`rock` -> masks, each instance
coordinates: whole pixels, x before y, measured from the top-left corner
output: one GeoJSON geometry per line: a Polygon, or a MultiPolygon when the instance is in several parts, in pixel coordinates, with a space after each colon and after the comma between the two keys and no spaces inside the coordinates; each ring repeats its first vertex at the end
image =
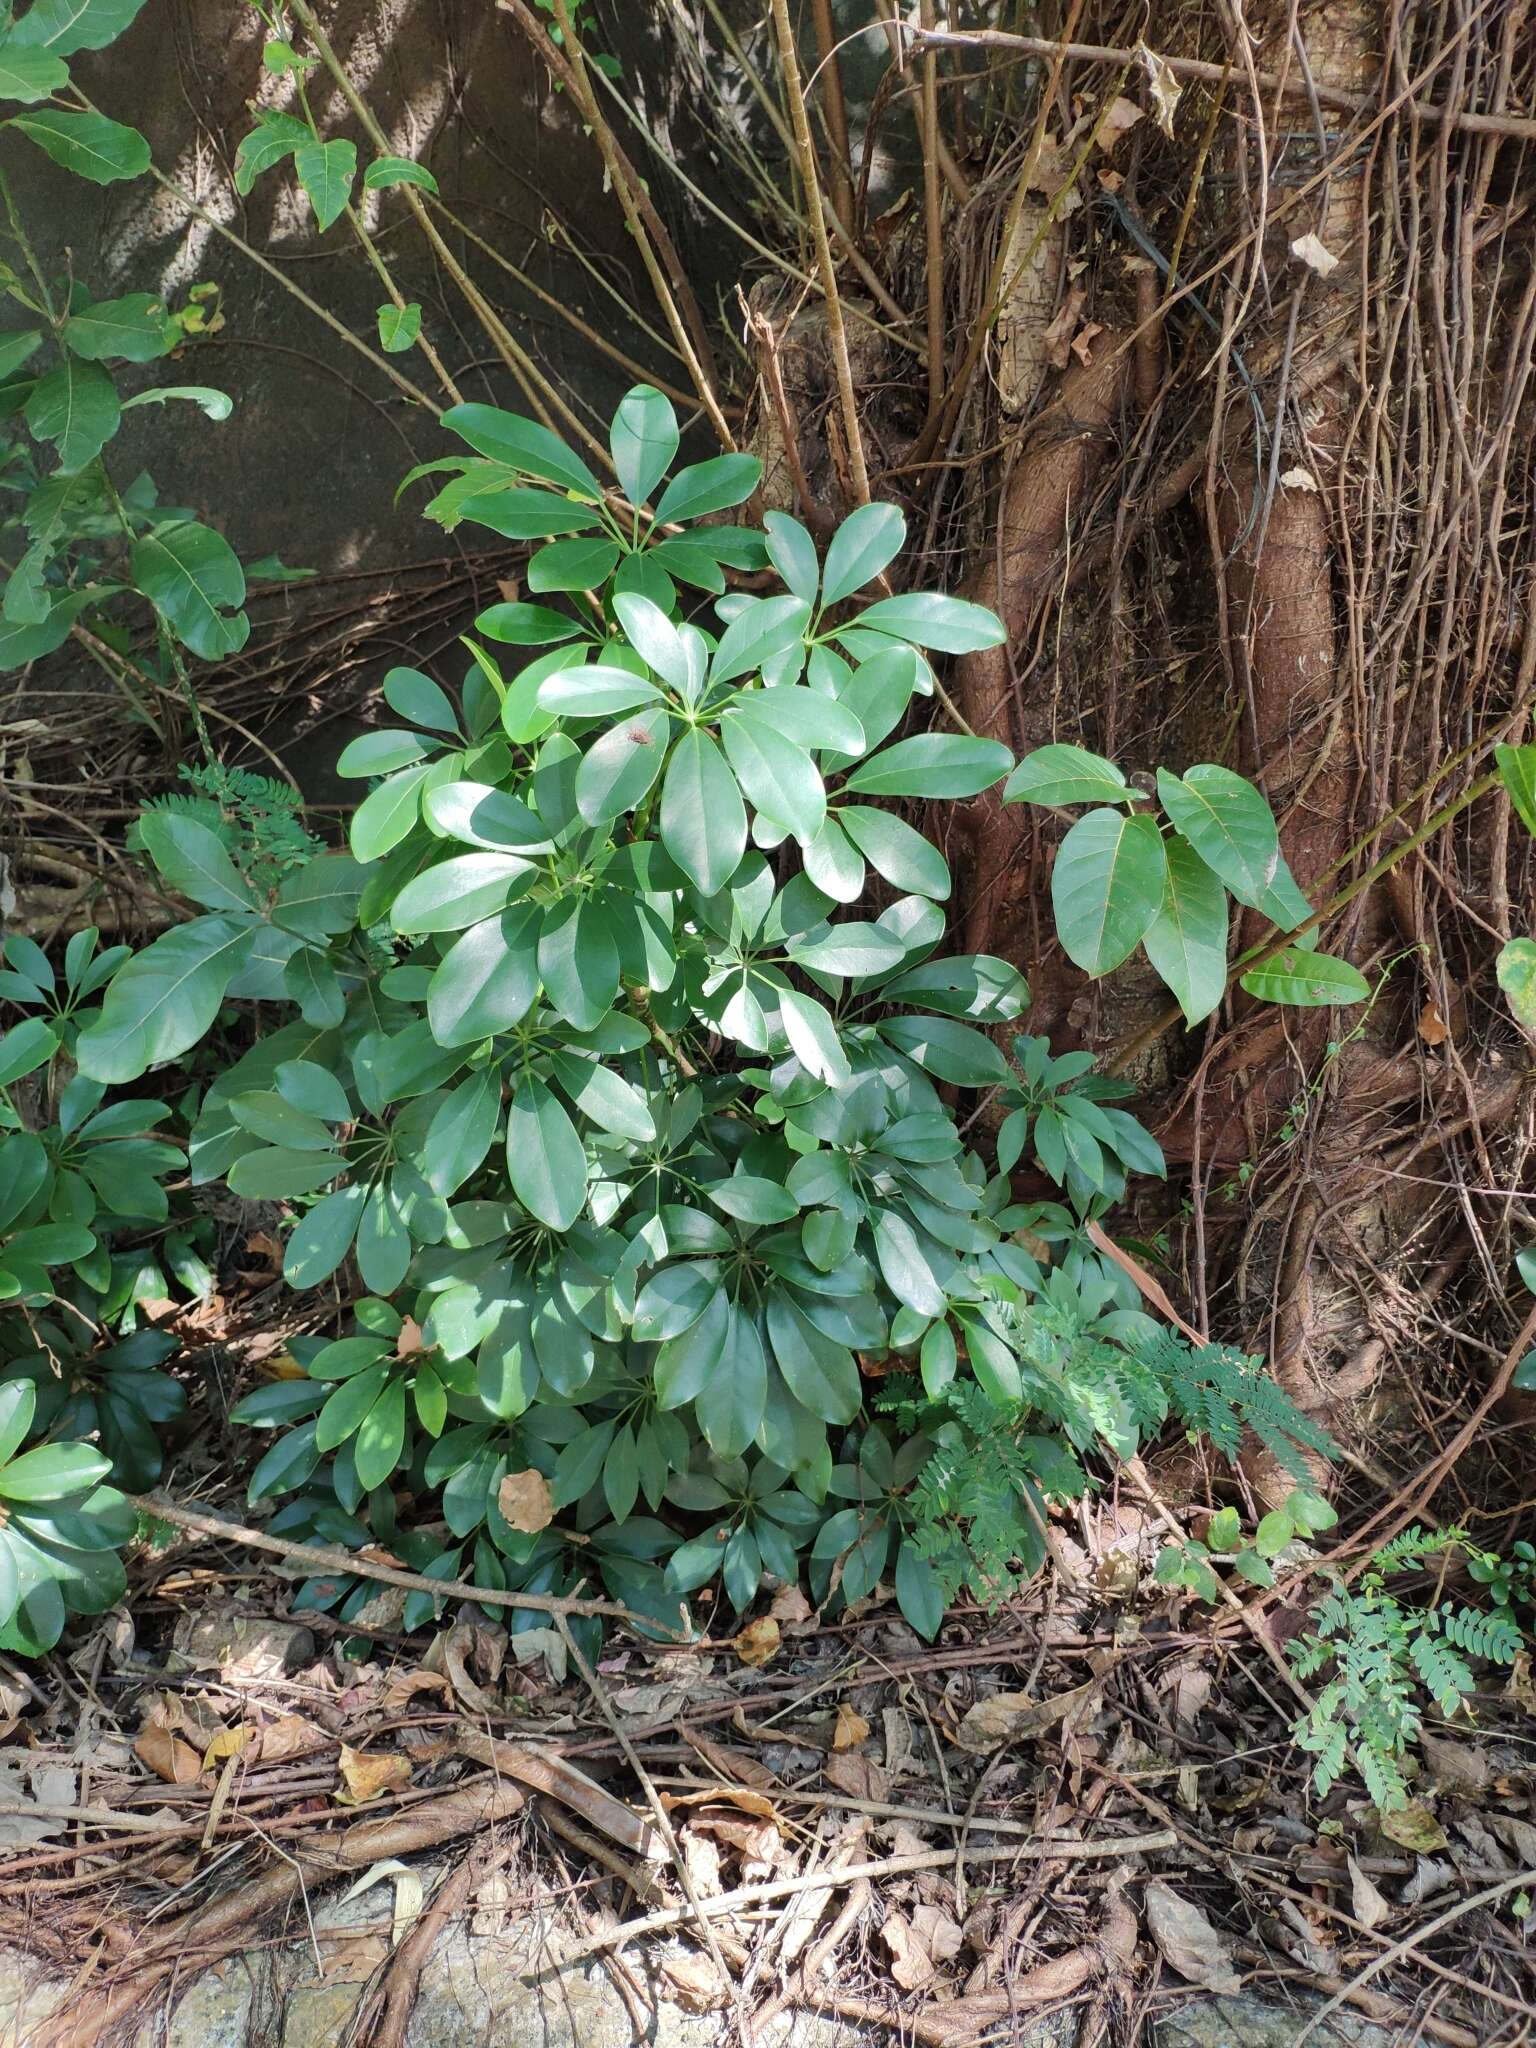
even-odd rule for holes
{"type": "Polygon", "coordinates": [[[226,1606],[215,1606],[200,1613],[183,1615],[176,1625],[172,1655],[182,1669],[217,1668],[226,1682],[237,1683],[281,1677],[316,1658],[316,1644],[312,1631],[303,1625],[226,1606]]]}
{"type": "MultiPolygon", "coordinates": [[[[1152,2048],[1294,2048],[1318,2003],[1314,1999],[1288,2007],[1240,1995],[1217,1998],[1200,1996],[1160,2016],[1151,2026],[1152,2048]]],[[[1401,2036],[1344,2009],[1308,2035],[1308,2048],[1392,2048],[1401,2036]]]]}

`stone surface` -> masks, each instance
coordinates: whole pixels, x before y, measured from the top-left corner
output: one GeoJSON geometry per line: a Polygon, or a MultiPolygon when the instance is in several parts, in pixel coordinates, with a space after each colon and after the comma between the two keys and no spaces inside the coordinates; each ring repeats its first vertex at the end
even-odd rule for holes
{"type": "MultiPolygon", "coordinates": [[[[1293,2048],[1317,2007],[1317,2001],[1298,2002],[1289,2007],[1245,1996],[1218,1998],[1199,1996],[1155,2021],[1150,2033],[1155,2048],[1293,2048]]],[[[1308,2048],[1393,2048],[1402,2035],[1382,2028],[1346,2009],[1332,2016],[1308,2036],[1308,2048]]]]}

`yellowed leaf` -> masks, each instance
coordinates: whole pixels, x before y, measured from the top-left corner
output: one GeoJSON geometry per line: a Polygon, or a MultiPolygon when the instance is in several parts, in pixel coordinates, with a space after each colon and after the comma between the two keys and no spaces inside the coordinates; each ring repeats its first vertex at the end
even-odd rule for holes
{"type": "Polygon", "coordinates": [[[835,1752],[854,1748],[870,1735],[870,1723],[845,1703],[841,1703],[838,1708],[832,1738],[832,1747],[835,1752]]]}
{"type": "Polygon", "coordinates": [[[154,1724],[144,1729],[134,1744],[134,1751],[140,1761],[162,1781],[173,1784],[185,1784],[195,1782],[201,1773],[202,1765],[198,1752],[166,1728],[154,1724]]]}
{"type": "Polygon", "coordinates": [[[498,1491],[498,1508],[512,1528],[523,1533],[537,1534],[550,1524],[555,1513],[550,1486],[543,1474],[532,1468],[504,1475],[498,1491]]]}
{"type": "Polygon", "coordinates": [[[240,1754],[252,1741],[252,1732],[247,1726],[221,1729],[207,1745],[202,1762],[203,1769],[214,1768],[229,1758],[240,1754]]]}
{"type": "Polygon", "coordinates": [[[367,1753],[343,1743],[340,1754],[340,1768],[345,1788],[336,1794],[339,1803],[361,1804],[404,1786],[410,1781],[411,1767],[407,1757],[392,1753],[367,1753]]]}
{"type": "Polygon", "coordinates": [[[734,1640],[734,1647],[741,1662],[753,1668],[764,1666],[776,1655],[782,1645],[779,1622],[770,1616],[757,1619],[744,1628],[734,1640]]]}
{"type": "Polygon", "coordinates": [[[1417,1854],[1425,1855],[1447,1846],[1447,1836],[1439,1823],[1424,1805],[1418,1802],[1411,1802],[1403,1807],[1379,1814],[1381,1832],[1391,1840],[1417,1854]]]}

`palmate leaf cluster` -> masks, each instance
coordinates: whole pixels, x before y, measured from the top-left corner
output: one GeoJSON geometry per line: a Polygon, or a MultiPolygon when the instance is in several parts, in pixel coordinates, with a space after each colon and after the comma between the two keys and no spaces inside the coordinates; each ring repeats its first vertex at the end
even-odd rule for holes
{"type": "MultiPolygon", "coordinates": [[[[468,451],[435,462],[431,516],[534,542],[525,601],[494,604],[478,617],[461,690],[399,666],[381,684],[393,720],[348,746],[339,767],[362,785],[346,852],[309,851],[272,790],[225,778],[143,814],[136,837],[166,886],[200,909],[113,970],[69,1034],[80,1090],[118,1089],[198,1048],[229,999],[269,1005],[254,1044],[206,1085],[188,1146],[192,1181],[289,1207],[286,1279],[311,1288],[351,1262],[367,1291],[344,1335],[296,1349],[305,1376],[255,1390],[236,1418],[274,1434],[250,1485],[285,1530],[409,1541],[424,1570],[513,1591],[594,1583],[661,1626],[716,1578],[737,1608],[806,1561],[817,1597],[855,1601],[888,1577],[913,1626],[936,1632],[957,1568],[929,1526],[977,1560],[976,1586],[1039,1561],[1037,1520],[1007,1538],[973,1476],[927,1467],[994,1413],[1015,1500],[1039,1509],[1072,1493],[1088,1453],[1128,1454],[1170,1414],[1231,1444],[1245,1417],[1287,1439],[1246,1361],[1157,1351],[1127,1275],[1089,1243],[1083,1225],[1161,1155],[1107,1082],[1021,1038],[1011,1065],[994,1036],[1029,1000],[1011,962],[944,952],[949,866],[933,841],[893,808],[965,800],[1001,779],[1010,757],[998,743],[922,727],[934,656],[995,645],[1003,630],[990,612],[938,593],[883,594],[905,538],[899,507],[864,506],[820,549],[793,518],[730,524],[760,474],[742,455],[679,466],[680,430],[664,398],[639,386],[621,403],[610,433],[617,492],[539,424],[480,405],[454,407],[443,423],[468,451]],[[1015,1121],[996,1173],[962,1139],[953,1091],[1008,1090],[1015,1121]],[[934,1410],[895,1434],[870,1415],[869,1376],[893,1367],[916,1374],[934,1410]],[[1063,1201],[1015,1205],[1007,1171],[1024,1150],[1062,1185],[1063,1201]],[[548,1485],[545,1527],[510,1520],[504,1490],[536,1473],[548,1485]],[[771,595],[725,590],[740,568],[778,579],[771,595]]],[[[346,1608],[360,1590],[324,1581],[310,1595],[346,1608]]]]}

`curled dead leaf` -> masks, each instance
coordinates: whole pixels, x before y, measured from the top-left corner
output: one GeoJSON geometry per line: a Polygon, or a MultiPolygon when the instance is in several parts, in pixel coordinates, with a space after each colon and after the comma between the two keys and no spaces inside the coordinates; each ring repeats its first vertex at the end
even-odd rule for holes
{"type": "Polygon", "coordinates": [[[332,1738],[321,1729],[297,1714],[279,1715],[260,1730],[260,1756],[263,1762],[275,1762],[313,1753],[331,1746],[332,1738]]]}
{"type": "Polygon", "coordinates": [[[914,1991],[929,1983],[935,1974],[935,1964],[926,1946],[908,1919],[899,1909],[888,1911],[880,1929],[880,1937],[891,1958],[891,1976],[899,1987],[906,1991],[914,1991]]]}
{"type": "Polygon", "coordinates": [[[1181,88],[1170,64],[1143,41],[1137,44],[1136,54],[1147,73],[1154,120],[1161,131],[1171,139],[1174,134],[1174,118],[1181,95],[1181,88]]]}
{"type": "Polygon", "coordinates": [[[1144,118],[1144,110],[1134,102],[1118,94],[1110,105],[1099,128],[1099,147],[1106,152],[1112,152],[1120,138],[1144,118]]]}
{"type": "Polygon", "coordinates": [[[243,1752],[252,1741],[252,1732],[250,1728],[242,1726],[220,1730],[207,1745],[202,1761],[202,1768],[207,1769],[214,1768],[229,1758],[243,1752]]]}
{"type": "Polygon", "coordinates": [[[497,1503],[502,1515],[513,1529],[523,1533],[536,1534],[549,1525],[554,1515],[554,1504],[548,1481],[539,1471],[530,1469],[504,1475],[498,1490],[497,1503]]]}
{"type": "Polygon", "coordinates": [[[1339,258],[1329,251],[1315,233],[1310,232],[1291,241],[1291,254],[1321,277],[1327,279],[1339,266],[1339,258]]]}
{"type": "Polygon", "coordinates": [[[851,1751],[829,1755],[822,1770],[825,1782],[854,1799],[885,1802],[890,1796],[890,1780],[884,1769],[870,1759],[851,1751]]]}
{"type": "Polygon", "coordinates": [[[729,2002],[730,1992],[713,1961],[695,1954],[664,1958],[661,1967],[669,1999],[688,2010],[701,2013],[717,2009],[729,2002]]]}
{"type": "Polygon", "coordinates": [[[408,1315],[402,1318],[401,1326],[396,1339],[396,1356],[402,1359],[425,1349],[422,1328],[412,1316],[408,1315]]]}
{"type": "Polygon", "coordinates": [[[1312,493],[1318,492],[1319,486],[1315,478],[1309,470],[1299,466],[1288,469],[1280,474],[1278,481],[1282,488],[1312,493]]]}
{"type": "Polygon", "coordinates": [[[870,1723],[845,1703],[839,1703],[832,1738],[833,1751],[842,1751],[855,1747],[870,1735],[870,1723]]]}
{"type": "Polygon", "coordinates": [[[335,1794],[339,1802],[345,1804],[361,1804],[404,1786],[410,1781],[411,1765],[407,1758],[399,1754],[362,1752],[343,1743],[340,1754],[340,1768],[345,1787],[335,1794]]]}
{"type": "Polygon", "coordinates": [[[771,1615],[749,1623],[734,1640],[734,1646],[738,1657],[743,1664],[755,1668],[766,1665],[777,1653],[781,1646],[780,1624],[771,1615]]]}
{"type": "Polygon", "coordinates": [[[1374,1929],[1389,1917],[1391,1910],[1390,1904],[1362,1869],[1354,1857],[1349,1856],[1348,1867],[1351,1882],[1352,1910],[1355,1919],[1369,1929],[1374,1929]]]}
{"type": "Polygon", "coordinates": [[[172,1784],[187,1784],[197,1781],[203,1767],[199,1753],[167,1728],[153,1724],[144,1729],[134,1743],[134,1753],[150,1771],[164,1782],[172,1784]]]}
{"type": "Polygon", "coordinates": [[[1006,1744],[1038,1735],[1061,1721],[1098,1690],[1099,1680],[1095,1678],[1074,1689],[1041,1702],[1024,1692],[999,1693],[977,1702],[964,1716],[955,1734],[959,1746],[983,1755],[1006,1744]]]}
{"type": "Polygon", "coordinates": [[[1226,1943],[1202,1910],[1158,1879],[1147,1885],[1144,1898],[1147,1927],[1159,1950],[1172,1969],[1188,1981],[1225,1997],[1240,1990],[1240,1979],[1231,1962],[1226,1943]]]}

